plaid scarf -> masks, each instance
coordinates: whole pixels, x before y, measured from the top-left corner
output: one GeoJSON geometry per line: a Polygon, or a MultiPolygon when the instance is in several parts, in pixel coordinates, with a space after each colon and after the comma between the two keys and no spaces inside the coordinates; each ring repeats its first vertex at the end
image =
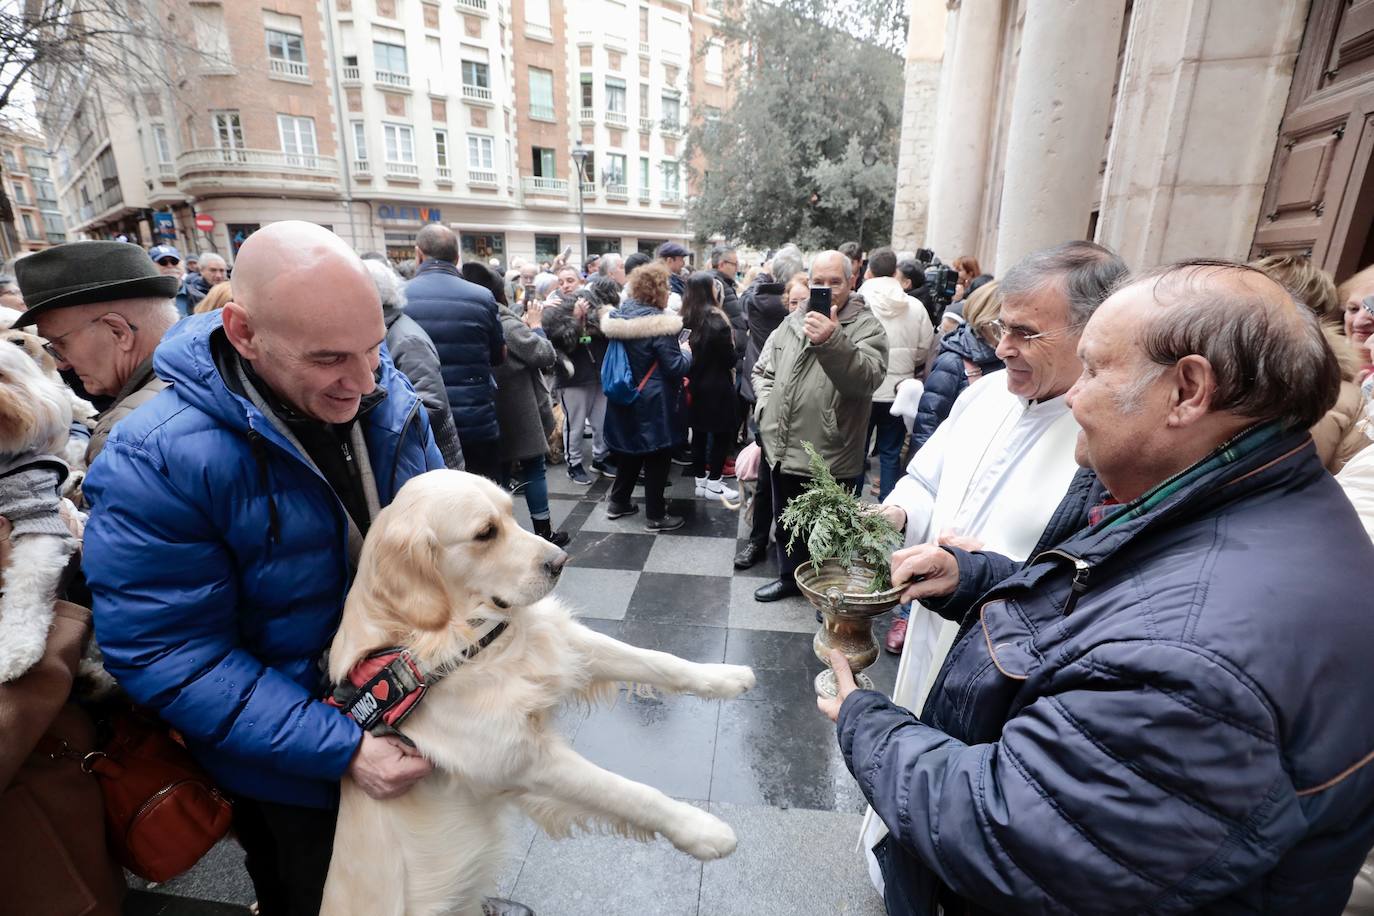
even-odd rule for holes
{"type": "Polygon", "coordinates": [[[1272,422],[1248,428],[1221,445],[1206,457],[1154,487],[1130,503],[1124,505],[1119,512],[1107,516],[1101,522],[1101,531],[1106,531],[1122,523],[1143,517],[1176,493],[1217,470],[1248,457],[1279,438],[1285,431],[1278,422],[1272,422]]]}

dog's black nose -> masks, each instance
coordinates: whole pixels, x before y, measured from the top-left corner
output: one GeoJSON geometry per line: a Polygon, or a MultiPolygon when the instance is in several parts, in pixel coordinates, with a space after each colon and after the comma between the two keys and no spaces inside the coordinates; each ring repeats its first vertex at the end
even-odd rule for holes
{"type": "Polygon", "coordinates": [[[559,550],[555,557],[545,562],[544,567],[549,577],[554,578],[558,578],[562,569],[569,560],[569,556],[563,551],[559,550]]]}

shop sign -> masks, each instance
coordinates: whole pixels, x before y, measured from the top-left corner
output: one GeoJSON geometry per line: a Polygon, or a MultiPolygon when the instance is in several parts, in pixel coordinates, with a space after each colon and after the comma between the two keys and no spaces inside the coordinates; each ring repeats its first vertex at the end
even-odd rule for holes
{"type": "Polygon", "coordinates": [[[440,209],[436,207],[416,206],[398,206],[383,204],[378,207],[378,218],[385,221],[396,222],[416,222],[422,224],[441,222],[440,209]]]}

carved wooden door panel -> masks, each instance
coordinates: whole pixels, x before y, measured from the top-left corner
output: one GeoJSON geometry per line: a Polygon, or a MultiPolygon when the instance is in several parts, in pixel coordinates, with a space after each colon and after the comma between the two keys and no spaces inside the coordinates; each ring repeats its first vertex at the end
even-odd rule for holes
{"type": "Polygon", "coordinates": [[[1309,254],[1317,265],[1343,278],[1363,266],[1374,216],[1374,30],[1374,0],[1313,0],[1252,248],[1252,254],[1291,253],[1309,254]]]}

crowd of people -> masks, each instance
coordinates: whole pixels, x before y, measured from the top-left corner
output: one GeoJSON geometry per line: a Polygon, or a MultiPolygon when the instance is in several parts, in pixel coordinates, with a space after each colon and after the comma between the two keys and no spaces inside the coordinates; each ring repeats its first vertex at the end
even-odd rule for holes
{"type": "MultiPolygon", "coordinates": [[[[1031,253],[994,279],[964,255],[952,303],[935,296],[912,253],[847,245],[808,255],[790,244],[748,263],[734,247],[716,246],[697,270],[686,247],[540,263],[463,261],[452,229],[425,225],[407,264],[353,249],[319,226],[291,221],[268,225],[245,241],[231,268],[220,255],[105,241],[72,242],[21,259],[0,285],[7,346],[0,367],[0,814],[53,840],[52,856],[0,864],[13,901],[40,900],[59,869],[90,912],[117,913],[122,881],[99,842],[100,800],[84,772],[44,748],[95,749],[87,702],[113,687],[162,716],[227,795],[262,913],[315,913],[329,863],[338,782],[346,773],[375,798],[399,795],[431,769],[402,739],[363,731],[320,701],[320,670],[369,524],[410,477],[444,466],[486,476],[521,496],[536,534],[562,547],[571,537],[551,524],[549,473],[581,487],[608,478],[607,517],[638,516],[649,533],[683,527],[682,505],[667,498],[674,463],[690,469],[695,499],[752,513],[734,566],[749,569],[775,549],[780,573],[754,592],[761,603],[794,596],[808,545],[782,531],[781,514],[812,480],[808,445],[838,480],[903,533],[891,575],[904,594],[884,641],[902,659],[893,696],[856,689],[843,656],[832,656],[841,695],[820,703],[871,806],[863,831],[872,876],[891,913],[1120,910],[1374,913],[1374,728],[1363,714],[1374,629],[1362,599],[1374,535],[1374,266],[1337,283],[1302,256],[1269,257],[1251,264],[1200,260],[1135,273],[1111,250],[1083,241],[1031,253]]],[[[488,913],[529,912],[511,901],[489,900],[488,913]]]]}

